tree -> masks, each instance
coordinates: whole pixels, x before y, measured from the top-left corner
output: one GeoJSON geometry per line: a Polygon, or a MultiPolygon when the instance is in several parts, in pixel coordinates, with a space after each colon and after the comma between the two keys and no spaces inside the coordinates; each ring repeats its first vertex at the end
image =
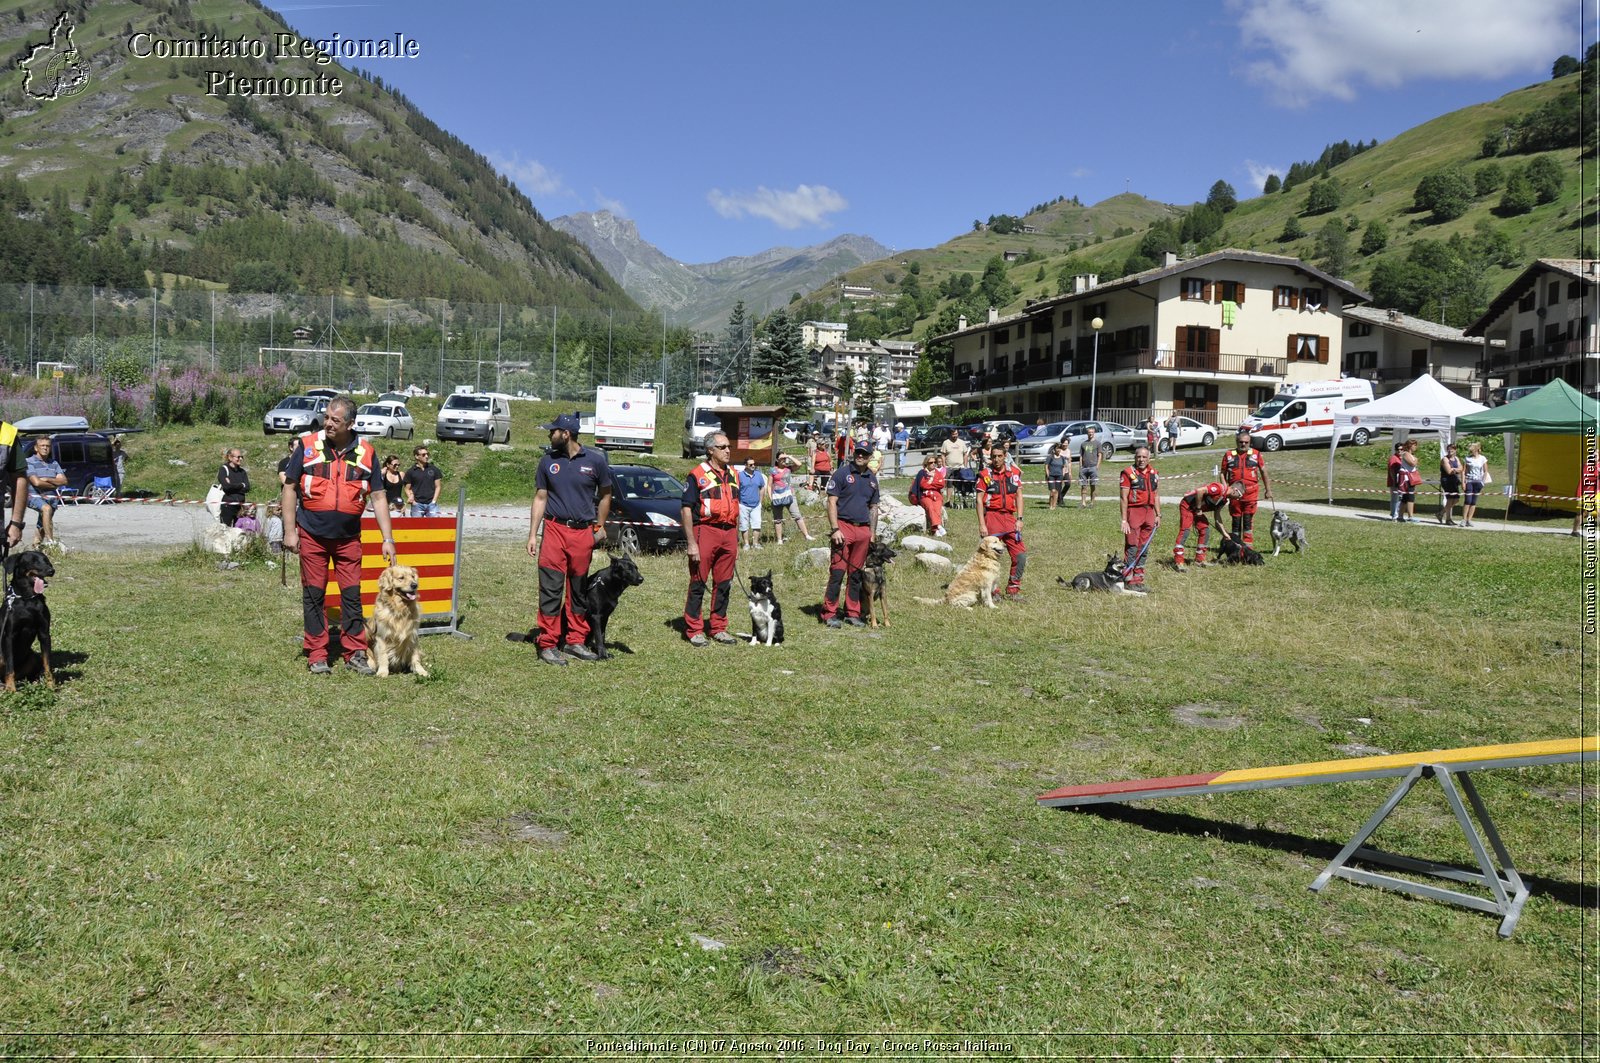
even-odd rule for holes
{"type": "Polygon", "coordinates": [[[1223,210],[1209,203],[1198,205],[1185,215],[1179,233],[1180,240],[1185,243],[1198,243],[1212,236],[1222,228],[1224,221],[1223,210]]]}
{"type": "Polygon", "coordinates": [[[1325,177],[1314,182],[1309,189],[1305,209],[1306,215],[1313,216],[1328,213],[1339,208],[1342,202],[1342,187],[1336,178],[1325,177]]]}
{"type": "Polygon", "coordinates": [[[1569,55],[1562,55],[1553,63],[1551,75],[1552,79],[1564,77],[1578,72],[1581,67],[1576,57],[1569,55]]]}
{"type": "Polygon", "coordinates": [[[907,387],[908,398],[915,400],[925,400],[935,396],[948,381],[948,374],[945,368],[946,359],[925,348],[920,356],[917,364],[908,378],[907,387]]]}
{"type": "Polygon", "coordinates": [[[1279,242],[1288,242],[1302,238],[1307,234],[1297,216],[1291,215],[1287,220],[1283,230],[1279,237],[1279,242]]]}
{"type": "Polygon", "coordinates": [[[1548,156],[1541,156],[1528,163],[1523,172],[1534,192],[1538,203],[1542,204],[1554,202],[1560,195],[1564,182],[1564,175],[1560,166],[1554,159],[1548,156]]]}
{"type": "Polygon", "coordinates": [[[1330,219],[1317,234],[1314,253],[1317,262],[1323,270],[1336,276],[1342,274],[1347,266],[1349,243],[1345,228],[1342,223],[1337,220],[1330,219]]]}
{"type": "Polygon", "coordinates": [[[810,361],[804,347],[799,323],[789,316],[784,308],[773,312],[763,326],[764,338],[753,353],[751,376],[755,382],[775,387],[781,396],[781,401],[794,413],[809,412],[807,377],[810,373],[810,361]]]}
{"type": "Polygon", "coordinates": [[[1533,187],[1523,172],[1519,171],[1512,174],[1506,184],[1496,211],[1503,216],[1515,216],[1529,213],[1538,202],[1533,187]]]}
{"type": "Polygon", "coordinates": [[[1003,307],[1010,303],[1018,295],[1018,288],[1010,279],[1003,256],[996,254],[986,264],[984,272],[978,286],[988,299],[991,306],[1003,307]]]}
{"type": "Polygon", "coordinates": [[[1205,205],[1225,214],[1234,210],[1237,206],[1237,198],[1235,190],[1229,183],[1223,180],[1218,180],[1211,187],[1205,205]]]}
{"type": "Polygon", "coordinates": [[[884,366],[879,356],[876,353],[869,355],[863,371],[856,381],[854,409],[857,417],[862,420],[873,420],[875,416],[875,407],[886,400],[888,396],[888,388],[884,366]]]}
{"type": "Polygon", "coordinates": [[[1504,172],[1501,166],[1495,162],[1489,162],[1477,168],[1473,174],[1475,194],[1479,197],[1485,197],[1500,189],[1504,181],[1504,172]]]}
{"type": "Polygon", "coordinates": [[[1281,186],[1281,180],[1278,174],[1274,173],[1269,173],[1263,185],[1263,194],[1271,194],[1279,191],[1281,186]]]}
{"type": "Polygon", "coordinates": [[[1431,211],[1433,222],[1450,221],[1463,215],[1470,205],[1474,194],[1474,187],[1461,166],[1449,166],[1425,175],[1416,187],[1414,194],[1414,204],[1417,209],[1431,211]]]}
{"type": "Polygon", "coordinates": [[[1387,226],[1381,219],[1375,219],[1368,223],[1358,252],[1364,256],[1372,256],[1382,251],[1387,244],[1389,237],[1387,226]]]}
{"type": "Polygon", "coordinates": [[[752,330],[743,300],[739,300],[730,314],[724,335],[723,354],[724,375],[736,386],[741,386],[747,381],[750,365],[752,330]]]}
{"type": "Polygon", "coordinates": [[[839,390],[842,401],[848,406],[852,401],[857,384],[856,375],[853,369],[847,365],[839,371],[835,379],[835,385],[839,390]]]}

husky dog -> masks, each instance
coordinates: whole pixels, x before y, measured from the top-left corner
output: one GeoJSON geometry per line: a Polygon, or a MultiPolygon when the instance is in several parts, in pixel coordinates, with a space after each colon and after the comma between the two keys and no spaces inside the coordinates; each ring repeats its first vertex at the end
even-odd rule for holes
{"type": "Polygon", "coordinates": [[[1103,570],[1079,573],[1070,581],[1058,576],[1057,583],[1081,591],[1099,590],[1114,593],[1136,593],[1126,585],[1125,563],[1114,554],[1108,554],[1107,562],[1103,570]]]}
{"type": "Polygon", "coordinates": [[[1279,510],[1274,513],[1270,531],[1274,546],[1272,556],[1278,556],[1282,543],[1286,541],[1294,546],[1296,554],[1309,547],[1304,525],[1299,522],[1289,519],[1285,511],[1279,510]]]}
{"type": "Polygon", "coordinates": [[[781,606],[775,596],[773,574],[771,569],[763,576],[753,576],[750,581],[748,591],[750,613],[753,631],[750,640],[750,645],[763,644],[770,647],[784,642],[784,628],[781,606]]]}

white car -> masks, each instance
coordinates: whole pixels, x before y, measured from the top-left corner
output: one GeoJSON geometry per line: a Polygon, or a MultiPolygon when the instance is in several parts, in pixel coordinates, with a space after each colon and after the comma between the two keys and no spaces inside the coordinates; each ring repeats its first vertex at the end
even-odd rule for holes
{"type": "MultiPolygon", "coordinates": [[[[1219,430],[1214,426],[1181,415],[1177,418],[1179,430],[1176,442],[1177,447],[1196,446],[1211,446],[1219,436],[1219,430]]],[[[1168,451],[1172,448],[1166,422],[1162,422],[1159,450],[1168,451]]]]}
{"type": "Polygon", "coordinates": [[[389,403],[374,403],[361,406],[357,411],[354,427],[356,435],[368,437],[401,438],[410,439],[414,437],[415,431],[414,420],[404,405],[389,403]]]}

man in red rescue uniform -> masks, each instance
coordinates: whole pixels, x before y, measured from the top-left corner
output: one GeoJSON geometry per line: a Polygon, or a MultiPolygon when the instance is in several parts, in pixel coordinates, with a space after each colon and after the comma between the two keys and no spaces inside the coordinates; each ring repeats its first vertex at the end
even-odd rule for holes
{"type": "Polygon", "coordinates": [[[337,397],[328,404],[323,430],[301,436],[287,463],[281,501],[284,526],[283,548],[299,554],[304,626],[303,642],[312,675],[331,673],[325,599],[330,557],[340,592],[340,642],[346,667],[363,675],[375,674],[367,653],[368,643],[361,604],[361,518],[371,495],[385,560],[393,564],[395,553],[388,506],[374,447],[353,433],[356,408],[349,398],[337,397]]]}
{"type": "Polygon", "coordinates": [[[727,612],[738,547],[737,530],[739,492],[737,475],[728,467],[731,450],[728,436],[718,431],[709,438],[706,450],[707,460],[691,470],[682,499],[681,522],[686,531],[689,583],[684,615],[685,631],[690,645],[703,648],[713,641],[730,646],[739,641],[727,631],[727,612]],[[713,597],[708,621],[701,616],[708,577],[712,584],[713,597]]]}
{"type": "Polygon", "coordinates": [[[1121,530],[1125,538],[1125,554],[1126,588],[1142,592],[1147,591],[1144,581],[1144,565],[1151,540],[1160,522],[1158,475],[1150,463],[1150,449],[1142,444],[1135,448],[1133,465],[1122,470],[1119,483],[1119,493],[1121,512],[1121,530]]]}
{"type": "Polygon", "coordinates": [[[1246,546],[1253,547],[1253,523],[1260,492],[1264,490],[1266,499],[1273,499],[1262,454],[1251,446],[1250,432],[1241,429],[1236,436],[1236,448],[1225,453],[1221,465],[1222,479],[1229,484],[1243,484],[1243,492],[1241,496],[1230,501],[1231,537],[1246,546]]]}
{"type": "Polygon", "coordinates": [[[1010,571],[1005,593],[1008,601],[1020,601],[1020,582],[1025,569],[1027,554],[1021,531],[1023,512],[1021,470],[1008,462],[1004,443],[995,443],[988,449],[989,464],[978,473],[976,483],[978,502],[978,529],[980,539],[992,535],[1000,538],[1010,556],[1010,571]]]}
{"type": "Polygon", "coordinates": [[[583,446],[577,438],[581,424],[576,414],[562,414],[541,428],[549,433],[550,449],[536,468],[536,492],[531,507],[527,552],[537,560],[539,589],[537,646],[540,660],[550,665],[566,666],[566,655],[589,662],[599,658],[584,645],[589,633],[588,617],[574,601],[584,590],[595,546],[604,539],[613,486],[612,474],[604,451],[583,446]]]}
{"type": "Polygon", "coordinates": [[[865,627],[864,569],[870,544],[876,533],[880,495],[877,477],[869,467],[871,445],[856,445],[850,465],[836,470],[827,488],[827,517],[830,528],[830,573],[820,617],[828,628],[841,627],[839,597],[842,585],[845,591],[844,620],[854,627],[865,627]]]}
{"type": "Polygon", "coordinates": [[[1180,572],[1186,571],[1185,543],[1192,527],[1197,533],[1196,563],[1201,566],[1208,566],[1208,543],[1211,524],[1218,520],[1221,512],[1230,502],[1243,494],[1243,486],[1240,482],[1229,485],[1213,481],[1184,494],[1180,500],[1180,524],[1173,552],[1174,567],[1180,572]]]}

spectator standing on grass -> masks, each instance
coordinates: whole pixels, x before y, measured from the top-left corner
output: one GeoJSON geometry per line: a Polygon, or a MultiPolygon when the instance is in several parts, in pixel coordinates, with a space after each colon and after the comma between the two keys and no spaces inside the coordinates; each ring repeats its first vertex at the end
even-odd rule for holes
{"type": "Polygon", "coordinates": [[[1460,497],[1465,469],[1464,464],[1458,454],[1457,444],[1451,442],[1446,445],[1445,451],[1440,460],[1440,483],[1442,495],[1441,507],[1438,516],[1439,523],[1454,526],[1453,510],[1460,497]]]}
{"type": "Polygon", "coordinates": [[[820,433],[812,439],[810,490],[820,491],[831,476],[833,468],[833,456],[820,433]]]}
{"type": "Polygon", "coordinates": [[[739,514],[739,528],[742,548],[754,550],[761,549],[762,509],[763,504],[770,504],[770,489],[768,479],[758,468],[754,458],[749,458],[738,476],[740,509],[739,514]]]}
{"type": "Polygon", "coordinates": [[[230,448],[225,453],[225,459],[219,469],[217,483],[222,491],[220,511],[220,521],[224,526],[233,527],[249,492],[250,484],[248,471],[243,467],[243,451],[237,448],[230,448]]]}
{"type": "Polygon", "coordinates": [[[384,491],[392,516],[404,512],[404,480],[401,470],[401,460],[396,454],[384,457],[382,466],[384,491]]]}
{"type": "Polygon", "coordinates": [[[1071,459],[1068,447],[1065,443],[1058,443],[1051,448],[1046,464],[1047,482],[1047,492],[1049,499],[1049,510],[1057,509],[1071,480],[1071,459]]]}
{"type": "Polygon", "coordinates": [[[909,494],[909,501],[923,510],[930,532],[937,537],[946,537],[943,519],[943,493],[946,482],[940,456],[930,453],[924,456],[922,467],[914,476],[909,494]]]}
{"type": "Polygon", "coordinates": [[[589,662],[599,657],[585,645],[590,630],[588,617],[578,598],[584,591],[595,545],[605,541],[605,524],[609,514],[614,481],[605,452],[582,445],[578,438],[580,422],[576,414],[562,414],[541,428],[549,433],[550,448],[537,465],[535,494],[531,507],[527,553],[536,559],[538,570],[538,658],[546,664],[565,666],[568,656],[589,662]]]}
{"type": "Polygon", "coordinates": [[[1080,477],[1080,508],[1091,506],[1096,499],[1100,466],[1102,458],[1101,446],[1097,437],[1097,427],[1091,423],[1086,430],[1086,439],[1079,447],[1080,477]]]}
{"type": "MultiPolygon", "coordinates": [[[[442,473],[431,461],[430,452],[426,446],[416,446],[413,452],[415,465],[404,475],[404,488],[412,517],[436,517],[440,515],[439,497],[442,491],[442,473]]],[[[576,428],[571,434],[576,437],[576,428]]]]}
{"type": "Polygon", "coordinates": [[[53,442],[49,436],[40,436],[33,441],[33,454],[26,459],[26,476],[27,480],[26,505],[38,513],[34,548],[58,545],[54,535],[53,516],[61,504],[59,488],[67,484],[67,476],[52,456],[53,442]]]}
{"type": "Polygon", "coordinates": [[[1168,439],[1168,451],[1176,452],[1180,430],[1180,426],[1178,416],[1174,410],[1165,423],[1168,439]]]}
{"type": "Polygon", "coordinates": [[[781,546],[784,542],[784,522],[786,514],[792,517],[801,535],[808,541],[813,540],[795,496],[795,474],[797,466],[795,459],[789,456],[781,456],[771,470],[770,489],[770,499],[777,543],[781,546]]]}
{"type": "Polygon", "coordinates": [[[845,621],[854,627],[864,626],[865,600],[862,570],[866,563],[868,550],[876,532],[880,497],[877,477],[868,469],[869,450],[861,445],[853,453],[851,465],[836,471],[828,487],[827,512],[830,529],[830,571],[820,618],[828,628],[840,628],[840,589],[846,594],[842,611],[845,621]]]}
{"type": "Polygon", "coordinates": [[[277,501],[268,504],[263,531],[270,551],[275,554],[281,553],[283,549],[284,527],[281,512],[281,504],[277,501]]]}
{"type": "Polygon", "coordinates": [[[944,460],[945,468],[948,476],[950,470],[958,470],[966,467],[969,455],[969,445],[960,436],[959,429],[951,428],[948,437],[940,446],[939,451],[944,460]]]}
{"type": "Polygon", "coordinates": [[[1416,523],[1414,512],[1416,492],[1422,481],[1417,454],[1417,444],[1415,440],[1407,440],[1400,448],[1400,468],[1399,477],[1401,493],[1401,522],[1416,523]]]}
{"type": "Polygon", "coordinates": [[[738,550],[739,487],[737,474],[727,464],[732,450],[727,435],[718,431],[707,440],[707,459],[690,472],[682,498],[680,523],[686,529],[689,582],[684,614],[685,633],[691,646],[705,647],[712,641],[729,646],[739,641],[727,631],[727,612],[738,550]],[[705,590],[709,581],[713,592],[709,618],[703,616],[705,590]]]}
{"type": "Polygon", "coordinates": [[[283,549],[300,555],[304,638],[311,674],[328,674],[330,645],[325,608],[325,593],[330,559],[340,591],[340,643],[347,668],[367,676],[375,672],[367,653],[368,641],[361,603],[361,518],[373,493],[379,495],[373,511],[381,534],[381,556],[393,564],[395,552],[389,513],[373,444],[354,434],[355,404],[340,396],[328,403],[324,429],[303,435],[289,458],[281,501],[284,522],[283,549]]]}
{"type": "Polygon", "coordinates": [[[1007,601],[1019,601],[1021,597],[1020,583],[1027,562],[1027,548],[1022,538],[1023,506],[1021,473],[1018,467],[1008,462],[1005,447],[996,443],[989,450],[989,464],[979,472],[976,483],[978,502],[978,529],[980,539],[992,535],[999,537],[1010,556],[1010,568],[1005,593],[1007,601]]]}
{"type": "Polygon", "coordinates": [[[905,467],[909,443],[910,433],[902,422],[896,422],[893,440],[896,456],[896,474],[902,473],[905,467]]]}
{"type": "Polygon", "coordinates": [[[1391,494],[1390,507],[1390,520],[1397,522],[1401,521],[1401,503],[1403,492],[1402,461],[1402,453],[1405,445],[1403,441],[1397,441],[1393,446],[1391,455],[1387,463],[1387,485],[1391,494]]]}
{"type": "Polygon", "coordinates": [[[1485,486],[1492,482],[1488,467],[1488,459],[1483,455],[1481,443],[1474,442],[1469,444],[1466,460],[1465,488],[1462,526],[1472,527],[1472,518],[1476,515],[1477,501],[1485,486]]]}
{"type": "Polygon", "coordinates": [[[1262,492],[1269,501],[1273,498],[1263,454],[1252,447],[1250,432],[1242,429],[1236,434],[1236,447],[1224,453],[1221,465],[1222,479],[1229,484],[1239,483],[1243,484],[1243,494],[1230,500],[1231,536],[1235,542],[1253,548],[1253,522],[1262,492]]]}
{"type": "Polygon", "coordinates": [[[118,435],[112,438],[111,445],[111,453],[117,486],[122,489],[126,482],[126,474],[125,467],[126,455],[122,436],[118,435]]]}
{"type": "Polygon", "coordinates": [[[1121,530],[1125,538],[1125,557],[1126,585],[1129,589],[1144,591],[1145,564],[1153,536],[1160,523],[1159,498],[1159,482],[1156,470],[1150,465],[1151,453],[1148,447],[1142,445],[1135,447],[1133,465],[1121,472],[1119,484],[1121,530]]]}

